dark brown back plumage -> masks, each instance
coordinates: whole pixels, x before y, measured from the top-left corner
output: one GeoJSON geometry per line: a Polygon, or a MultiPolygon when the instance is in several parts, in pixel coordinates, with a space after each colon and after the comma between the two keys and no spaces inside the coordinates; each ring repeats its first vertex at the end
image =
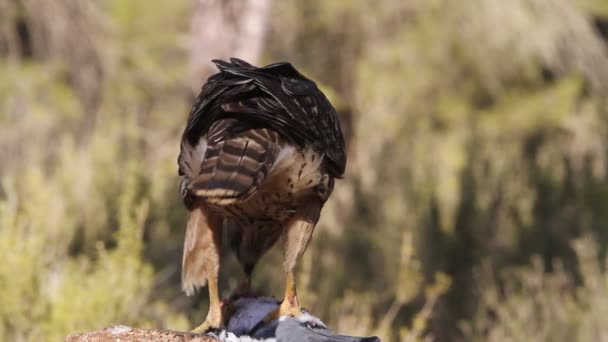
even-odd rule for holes
{"type": "Polygon", "coordinates": [[[212,202],[226,203],[252,195],[263,181],[276,159],[282,147],[286,144],[302,147],[311,147],[323,157],[322,167],[331,177],[340,178],[344,172],[346,161],[343,139],[336,112],[324,95],[313,82],[303,76],[289,63],[276,63],[261,68],[255,67],[243,61],[233,58],[229,62],[214,60],[220,71],[207,80],[190,113],[187,126],[182,137],[182,145],[178,161],[180,175],[186,175],[182,181],[182,195],[187,205],[194,196],[205,198],[212,202]],[[201,149],[201,137],[207,145],[201,149]]]}

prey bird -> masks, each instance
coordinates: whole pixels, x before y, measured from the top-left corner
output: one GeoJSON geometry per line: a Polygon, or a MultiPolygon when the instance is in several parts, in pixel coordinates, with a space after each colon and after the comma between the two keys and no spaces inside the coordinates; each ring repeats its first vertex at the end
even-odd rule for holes
{"type": "Polygon", "coordinates": [[[268,320],[284,316],[298,316],[302,312],[297,296],[294,270],[310,241],[322,208],[333,190],[335,179],[343,176],[346,164],[345,143],[336,111],[314,82],[306,78],[289,63],[275,63],[259,68],[241,60],[233,58],[229,61],[213,60],[220,71],[208,79],[190,112],[182,140],[178,159],[181,195],[189,214],[184,245],[182,271],[182,287],[188,296],[207,283],[209,292],[210,305],[206,320],[194,330],[203,331],[220,328],[225,324],[219,299],[218,280],[223,227],[230,232],[229,244],[235,253],[246,276],[246,284],[250,284],[253,270],[260,257],[282,237],[284,252],[284,267],[286,286],[284,298],[279,308],[269,315],[268,320]]]}

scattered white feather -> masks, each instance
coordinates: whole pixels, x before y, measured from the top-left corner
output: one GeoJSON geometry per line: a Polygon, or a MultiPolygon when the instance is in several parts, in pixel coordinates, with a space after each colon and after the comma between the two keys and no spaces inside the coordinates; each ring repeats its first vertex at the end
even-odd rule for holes
{"type": "Polygon", "coordinates": [[[327,328],[326,326],[318,317],[314,316],[307,312],[302,312],[302,313],[298,318],[299,321],[313,327],[318,327],[327,328]]]}
{"type": "Polygon", "coordinates": [[[117,335],[125,333],[131,330],[132,330],[132,328],[128,326],[122,325],[117,325],[109,328],[108,331],[113,335],[117,335]]]}
{"type": "Polygon", "coordinates": [[[276,338],[260,339],[256,339],[249,336],[237,336],[233,333],[224,330],[217,334],[209,333],[208,335],[213,337],[223,342],[276,342],[276,338]]]}

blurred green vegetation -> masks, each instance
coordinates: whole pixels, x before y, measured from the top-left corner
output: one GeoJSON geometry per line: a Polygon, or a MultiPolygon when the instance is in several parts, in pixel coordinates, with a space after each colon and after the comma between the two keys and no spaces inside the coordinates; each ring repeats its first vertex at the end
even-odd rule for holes
{"type": "MultiPolygon", "coordinates": [[[[322,85],[341,114],[349,145],[347,177],[338,184],[298,272],[298,284],[304,305],[340,333],[380,335],[386,341],[587,341],[608,339],[606,251],[608,244],[608,145],[608,7],[604,0],[475,0],[460,2],[446,0],[274,1],[262,61],[288,60],[322,85]]],[[[0,259],[0,341],[57,340],[68,333],[100,328],[113,323],[186,329],[201,321],[206,311],[206,290],[194,299],[181,294],[179,280],[185,211],[178,197],[176,166],[179,137],[193,98],[188,86],[191,2],[0,0],[0,259]]],[[[267,293],[282,294],[281,249],[276,247],[261,263],[254,276],[254,285],[267,293]]],[[[242,279],[233,257],[226,253],[221,287],[227,295],[242,279]]]]}

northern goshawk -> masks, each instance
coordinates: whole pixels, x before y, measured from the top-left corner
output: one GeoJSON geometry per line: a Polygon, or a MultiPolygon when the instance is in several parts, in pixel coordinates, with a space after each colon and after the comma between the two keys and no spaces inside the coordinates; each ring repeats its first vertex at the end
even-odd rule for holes
{"type": "Polygon", "coordinates": [[[346,162],[345,145],[336,111],[314,82],[303,76],[290,63],[277,63],[262,67],[256,67],[234,57],[228,62],[214,59],[219,71],[207,80],[191,111],[182,137],[180,154],[178,159],[182,198],[189,212],[183,255],[182,288],[189,295],[208,281],[210,306],[206,320],[195,331],[218,328],[224,325],[217,282],[220,265],[220,250],[223,225],[232,231],[230,243],[246,275],[248,285],[253,270],[259,258],[282,236],[284,247],[284,270],[286,274],[286,287],[284,299],[273,317],[285,315],[298,316],[301,310],[297,297],[294,270],[309,242],[323,206],[334,189],[334,179],[343,177],[346,162]]]}

